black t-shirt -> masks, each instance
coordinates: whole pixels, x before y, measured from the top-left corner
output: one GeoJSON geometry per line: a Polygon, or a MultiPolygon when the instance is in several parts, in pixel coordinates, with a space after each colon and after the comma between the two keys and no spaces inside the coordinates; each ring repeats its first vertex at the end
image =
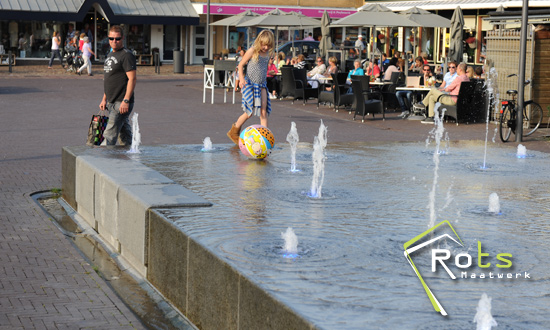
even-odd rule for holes
{"type": "MultiPolygon", "coordinates": [[[[125,48],[124,48],[116,52],[110,52],[104,63],[104,92],[106,96],[106,101],[109,103],[119,102],[123,101],[126,91],[128,79],[126,72],[136,70],[136,59],[132,52],[125,48]]],[[[130,103],[134,103],[134,92],[130,99],[130,103]]]]}

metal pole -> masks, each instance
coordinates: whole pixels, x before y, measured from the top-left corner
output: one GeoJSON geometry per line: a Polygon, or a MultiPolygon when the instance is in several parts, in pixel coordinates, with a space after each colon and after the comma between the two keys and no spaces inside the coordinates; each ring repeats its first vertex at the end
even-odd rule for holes
{"type": "Polygon", "coordinates": [[[12,73],[12,51],[10,51],[12,50],[8,51],[8,59],[9,69],[9,73],[12,73]]]}
{"type": "Polygon", "coordinates": [[[211,58],[210,55],[210,0],[208,0],[207,3],[207,12],[206,31],[206,56],[209,60],[211,58]]]}
{"type": "Polygon", "coordinates": [[[158,52],[155,52],[153,53],[154,55],[155,73],[160,74],[160,57],[158,52]]]}
{"type": "Polygon", "coordinates": [[[520,42],[520,53],[518,75],[518,100],[517,107],[516,130],[515,134],[516,142],[522,142],[523,128],[524,92],[525,73],[526,51],[527,32],[528,26],[528,0],[523,0],[522,17],[522,22],[520,42]]]}

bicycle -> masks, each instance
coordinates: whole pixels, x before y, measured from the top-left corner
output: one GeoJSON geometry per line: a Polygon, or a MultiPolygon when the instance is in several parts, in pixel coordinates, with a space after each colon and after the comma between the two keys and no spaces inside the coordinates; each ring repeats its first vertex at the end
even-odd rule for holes
{"type": "MultiPolygon", "coordinates": [[[[516,135],[516,120],[517,116],[516,103],[516,96],[518,92],[517,90],[508,90],[507,94],[513,98],[501,102],[502,107],[500,111],[500,120],[499,129],[502,142],[507,142],[512,132],[516,135]]],[[[543,118],[543,112],[541,106],[532,100],[524,101],[523,118],[523,136],[525,137],[531,135],[539,128],[543,118]]],[[[524,84],[524,86],[528,85],[531,81],[527,80],[524,84]]],[[[515,74],[511,74],[506,77],[518,76],[515,74]]]]}

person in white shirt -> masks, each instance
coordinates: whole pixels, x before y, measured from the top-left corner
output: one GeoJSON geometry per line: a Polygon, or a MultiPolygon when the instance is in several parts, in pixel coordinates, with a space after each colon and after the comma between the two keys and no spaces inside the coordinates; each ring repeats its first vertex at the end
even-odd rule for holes
{"type": "Polygon", "coordinates": [[[321,79],[326,71],[326,66],[322,57],[318,57],[316,61],[317,65],[310,71],[307,74],[307,78],[308,76],[309,83],[313,88],[317,88],[318,86],[318,79],[321,79]]]}
{"type": "Polygon", "coordinates": [[[361,35],[359,35],[357,40],[355,43],[355,47],[358,58],[362,58],[362,53],[365,48],[365,46],[363,42],[363,36],[361,35]]]}

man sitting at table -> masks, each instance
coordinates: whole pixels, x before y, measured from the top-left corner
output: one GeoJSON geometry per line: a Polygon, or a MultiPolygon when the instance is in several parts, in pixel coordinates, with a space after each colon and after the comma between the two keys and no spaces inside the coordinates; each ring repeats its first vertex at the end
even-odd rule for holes
{"type": "Polygon", "coordinates": [[[457,62],[455,61],[451,61],[448,65],[448,70],[449,70],[445,75],[443,79],[443,83],[439,86],[439,90],[442,91],[453,82],[453,81],[457,76],[457,62]]]}
{"type": "MultiPolygon", "coordinates": [[[[411,105],[413,104],[413,96],[415,96],[415,92],[410,90],[401,90],[396,92],[396,97],[400,105],[402,112],[399,116],[401,118],[407,118],[410,114],[411,105]]],[[[423,67],[423,73],[420,79],[420,85],[426,85],[426,81],[432,76],[431,69],[429,65],[425,64],[423,67]]]]}
{"type": "Polygon", "coordinates": [[[451,84],[446,87],[443,92],[433,87],[430,91],[422,101],[423,105],[428,107],[429,117],[422,121],[422,123],[434,123],[434,108],[437,101],[440,95],[446,95],[438,101],[443,105],[456,105],[457,99],[460,89],[462,81],[470,81],[466,73],[466,63],[460,63],[457,67],[457,77],[453,80],[451,84]]]}

